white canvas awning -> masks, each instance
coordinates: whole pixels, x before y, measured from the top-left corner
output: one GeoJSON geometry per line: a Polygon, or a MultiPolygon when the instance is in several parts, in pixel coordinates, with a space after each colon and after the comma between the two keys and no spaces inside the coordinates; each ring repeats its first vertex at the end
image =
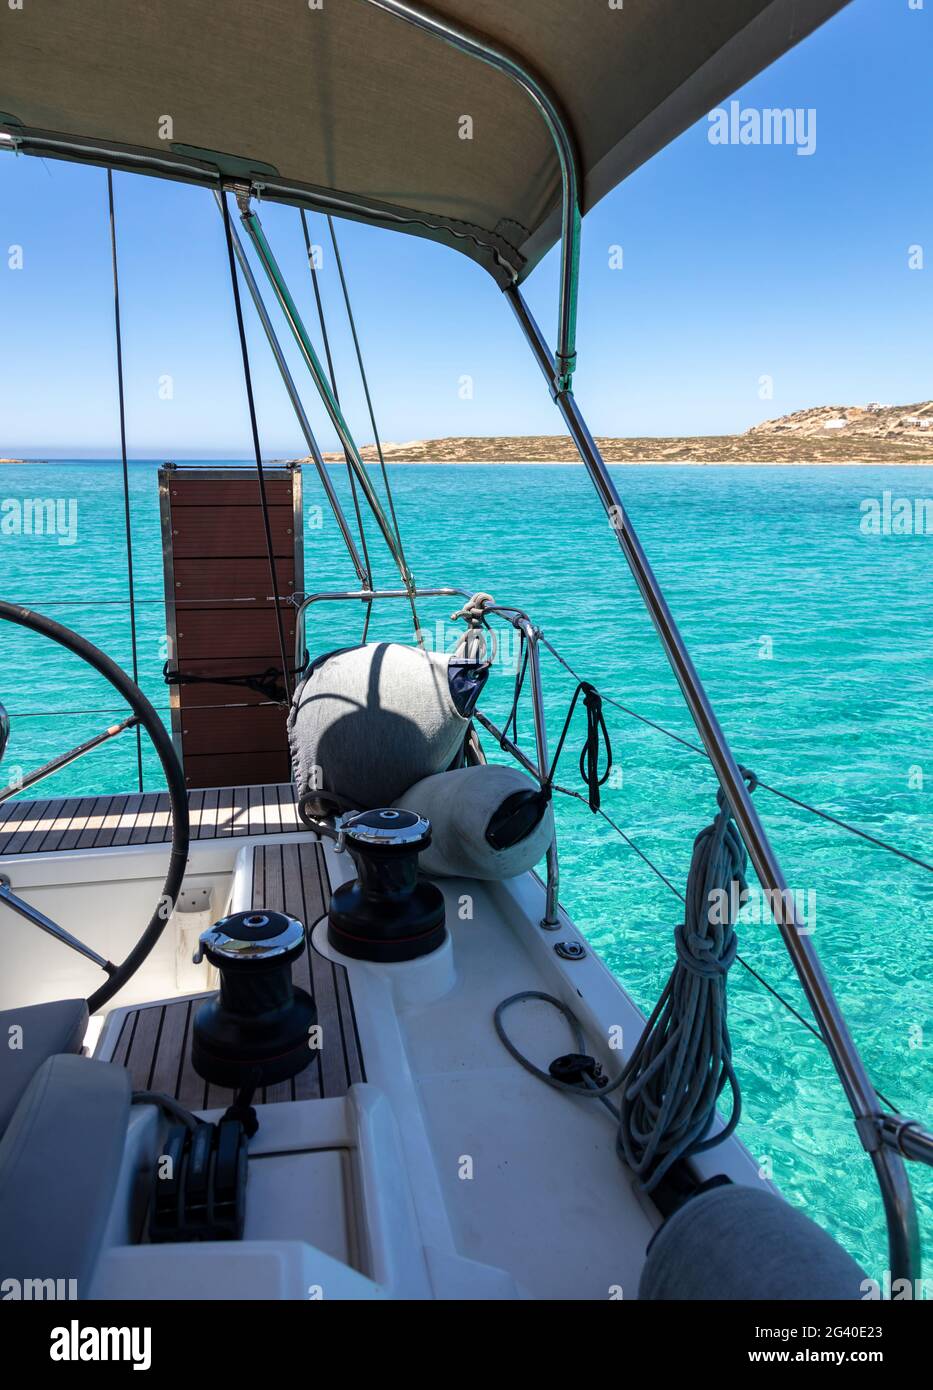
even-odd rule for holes
{"type": "MultiPolygon", "coordinates": [[[[318,205],[445,242],[484,264],[503,284],[522,279],[560,235],[561,171],[552,136],[529,94],[509,76],[366,0],[248,0],[79,0],[28,0],[22,9],[0,8],[0,127],[20,134],[24,148],[210,182],[218,168],[265,185],[264,196],[318,205]]],[[[431,10],[504,48],[547,84],[562,110],[578,154],[581,209],[584,213],[642,162],[843,6],[846,0],[555,0],[436,0],[431,10]]]]}

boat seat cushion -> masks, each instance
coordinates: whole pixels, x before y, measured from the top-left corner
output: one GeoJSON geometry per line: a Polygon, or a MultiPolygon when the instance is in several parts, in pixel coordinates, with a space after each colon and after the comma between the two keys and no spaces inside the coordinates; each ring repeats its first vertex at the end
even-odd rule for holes
{"type": "Polygon", "coordinates": [[[105,1233],[125,1147],[131,1099],[131,1080],[125,1067],[73,1055],[50,1056],[34,1074],[0,1143],[0,1280],[75,1280],[77,1297],[84,1297],[105,1233]]]}
{"type": "Polygon", "coordinates": [[[650,1300],[860,1300],[864,1295],[866,1274],[833,1238],[801,1212],[769,1190],[727,1183],[694,1197],[667,1219],[652,1241],[640,1281],[639,1298],[650,1300]]]}
{"type": "Polygon", "coordinates": [[[294,696],[287,724],[297,799],[315,814],[331,814],[335,805],[342,811],[389,807],[413,781],[451,766],[461,753],[470,721],[455,705],[448,677],[450,656],[396,643],[383,642],[332,652],[315,662],[294,696]]]}
{"type": "Polygon", "coordinates": [[[515,768],[490,764],[443,772],[417,782],[397,800],[396,806],[426,815],[432,826],[432,843],[420,854],[420,868],[427,874],[493,880],[509,879],[533,868],[543,858],[554,836],[553,812],[549,803],[541,810],[538,786],[515,768]],[[516,800],[532,799],[531,821],[525,823],[522,837],[497,849],[489,840],[490,825],[501,811],[516,800]]]}
{"type": "Polygon", "coordinates": [[[80,1052],[88,1023],[88,1011],[85,999],[67,999],[7,1010],[0,1012],[0,1136],[4,1132],[21,1097],[38,1069],[46,1059],[55,1054],[80,1052]]]}

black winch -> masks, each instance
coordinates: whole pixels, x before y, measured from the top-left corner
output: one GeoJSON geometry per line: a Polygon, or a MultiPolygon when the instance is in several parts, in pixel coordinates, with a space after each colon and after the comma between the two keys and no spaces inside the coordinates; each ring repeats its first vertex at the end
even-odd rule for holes
{"type": "Polygon", "coordinates": [[[220,972],[220,992],[202,1006],[193,1023],[192,1062],[197,1073],[213,1084],[238,1089],[252,1089],[289,1079],[303,1070],[314,1057],[309,1031],[318,1021],[314,1002],[306,991],[292,984],[291,965],[307,947],[303,923],[281,913],[258,908],[224,917],[201,935],[195,961],[205,956],[220,972]]]}
{"type": "Polygon", "coordinates": [[[328,933],[329,944],[345,955],[376,962],[402,962],[425,955],[438,948],[446,938],[444,898],[438,887],[418,875],[418,856],[431,842],[431,822],[414,812],[400,809],[376,809],[355,815],[342,824],[341,833],[359,876],[336,889],[331,898],[328,933]]]}

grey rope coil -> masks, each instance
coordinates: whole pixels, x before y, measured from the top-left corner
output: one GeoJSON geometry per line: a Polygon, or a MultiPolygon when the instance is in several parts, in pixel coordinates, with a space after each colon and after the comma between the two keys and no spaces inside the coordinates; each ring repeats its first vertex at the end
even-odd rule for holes
{"type": "MultiPolygon", "coordinates": [[[[902,859],[933,873],[933,865],[836,817],[788,794],[756,777],[756,786],[902,859]]],[[[741,955],[735,957],[745,970],[792,1016],[826,1048],[826,1041],[821,1032],[777,989],[741,955]]],[[[670,891],[684,903],[685,899],[670,879],[601,806],[596,812],[635,853],[670,891]]],[[[669,738],[676,743],[703,758],[708,758],[704,749],[609,696],[602,695],[603,703],[617,709],[669,738]]],[[[538,639],[563,669],[577,681],[582,678],[538,628],[538,639]]],[[[586,804],[586,799],[577,791],[555,784],[553,791],[586,804]]],[[[898,1113],[900,1109],[874,1081],[876,1096],[893,1112],[898,1113]]]]}
{"type": "MultiPolygon", "coordinates": [[[[619,1127],[619,1150],[645,1190],[650,1192],[676,1160],[721,1143],[735,1131],[741,1114],[741,1094],[733,1065],[727,1021],[726,976],[738,953],[733,914],[747,892],[745,848],[721,788],[717,793],[718,815],[696,838],[688,878],[684,922],[674,930],[677,961],[626,1068],[619,1127]],[[710,1137],[718,1099],[728,1084],[732,1094],[732,1111],[723,1129],[710,1137]],[[717,899],[723,910],[713,910],[717,899]]],[[[741,770],[752,791],[757,783],[754,774],[741,770]]]]}
{"type": "MultiPolygon", "coordinates": [[[[504,1029],[503,1016],[508,1008],[521,1001],[540,1000],[558,1009],[571,1027],[578,1054],[585,1051],[584,1033],[576,1015],[561,1000],[538,991],[524,991],[501,1002],[494,1014],[494,1027],[505,1048],[522,1067],[552,1087],[602,1102],[617,1121],[617,1152],[644,1192],[651,1193],[675,1162],[724,1142],[736,1130],[741,1112],[740,1088],[732,1062],[726,1005],[726,975],[736,957],[737,945],[732,912],[746,894],[746,851],[721,789],[717,795],[718,815],[696,838],[688,878],[684,921],[674,931],[677,962],[626,1066],[611,1082],[585,1076],[570,1084],[537,1066],[522,1054],[504,1029]],[[727,1122],[716,1134],[710,1134],[716,1115],[716,1105],[727,1085],[732,1091],[732,1110],[727,1122]],[[608,1101],[609,1094],[621,1091],[618,1109],[608,1101]],[[717,901],[724,906],[721,912],[711,910],[717,901]]],[[[752,773],[741,769],[752,791],[757,781],[752,773]]]]}

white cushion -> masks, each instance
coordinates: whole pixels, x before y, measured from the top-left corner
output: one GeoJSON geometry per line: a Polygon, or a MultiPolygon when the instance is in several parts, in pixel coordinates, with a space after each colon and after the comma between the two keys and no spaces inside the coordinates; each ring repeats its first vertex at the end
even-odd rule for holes
{"type": "Polygon", "coordinates": [[[395,802],[397,807],[415,811],[427,817],[432,824],[432,844],[420,854],[420,866],[427,874],[493,880],[512,878],[534,867],[545,854],[554,836],[553,812],[549,803],[542,818],[526,837],[508,848],[496,849],[486,840],[486,832],[495,814],[507,799],[519,792],[537,789],[536,784],[513,767],[489,764],[469,767],[440,773],[420,780],[395,802]]]}

